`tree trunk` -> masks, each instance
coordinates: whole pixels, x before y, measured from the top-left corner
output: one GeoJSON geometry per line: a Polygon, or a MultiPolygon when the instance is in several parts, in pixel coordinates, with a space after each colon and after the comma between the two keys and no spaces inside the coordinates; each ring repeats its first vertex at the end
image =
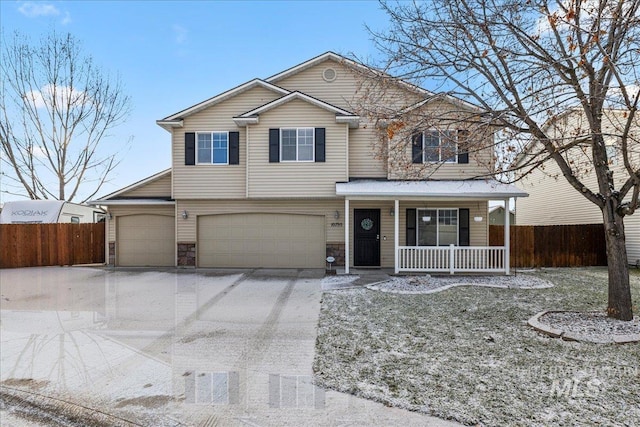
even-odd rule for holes
{"type": "Polygon", "coordinates": [[[608,300],[607,313],[609,317],[615,318],[621,320],[629,321],[633,319],[632,305],[630,288],[629,273],[625,241],[625,236],[623,218],[617,211],[617,202],[610,197],[603,209],[603,215],[605,230],[605,236],[608,266],[608,300]]]}

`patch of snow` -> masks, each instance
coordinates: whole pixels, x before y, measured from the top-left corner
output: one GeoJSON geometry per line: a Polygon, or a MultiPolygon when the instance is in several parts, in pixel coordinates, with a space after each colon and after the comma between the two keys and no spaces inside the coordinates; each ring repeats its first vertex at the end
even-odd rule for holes
{"type": "Polygon", "coordinates": [[[359,279],[361,277],[357,275],[334,275],[332,276],[326,276],[321,280],[321,285],[342,285],[349,284],[359,279]]]}
{"type": "Polygon", "coordinates": [[[553,283],[538,277],[528,275],[508,276],[475,276],[433,277],[426,275],[424,276],[411,276],[393,277],[388,281],[367,285],[368,289],[384,292],[404,294],[427,294],[439,292],[458,286],[475,286],[514,289],[541,289],[553,287],[553,283]]]}
{"type": "MultiPolygon", "coordinates": [[[[468,425],[503,426],[516,424],[540,427],[555,425],[597,425],[626,426],[637,425],[640,414],[638,345],[602,345],[549,338],[526,326],[526,318],[550,306],[566,308],[576,312],[602,311],[606,298],[607,268],[541,269],[531,275],[521,275],[517,281],[531,276],[554,283],[554,287],[541,291],[487,292],[483,289],[468,288],[423,295],[399,295],[356,288],[324,294],[319,322],[314,369],[316,385],[353,394],[397,407],[422,412],[468,425]]],[[[432,278],[444,284],[482,282],[481,277],[457,277],[432,278]]],[[[632,295],[640,293],[640,273],[631,272],[632,295]]],[[[504,276],[491,278],[494,285],[515,285],[501,281],[512,279],[504,276]]],[[[542,283],[534,280],[530,285],[542,283]]]]}

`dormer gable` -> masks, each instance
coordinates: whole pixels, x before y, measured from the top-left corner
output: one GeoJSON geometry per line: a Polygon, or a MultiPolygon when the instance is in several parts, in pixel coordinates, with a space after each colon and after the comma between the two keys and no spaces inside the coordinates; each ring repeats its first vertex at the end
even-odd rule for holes
{"type": "Polygon", "coordinates": [[[294,100],[300,100],[335,114],[336,118],[336,123],[348,123],[350,128],[357,128],[359,124],[359,117],[358,115],[298,91],[295,91],[261,106],[233,118],[235,123],[239,126],[245,126],[248,124],[255,124],[259,123],[259,118],[260,114],[285,104],[294,100]]]}
{"type": "Polygon", "coordinates": [[[249,90],[258,86],[269,90],[281,95],[285,95],[291,92],[275,85],[260,79],[254,79],[199,103],[179,112],[178,112],[156,122],[160,126],[169,131],[174,128],[183,126],[183,120],[187,117],[226,100],[239,95],[249,90]]]}

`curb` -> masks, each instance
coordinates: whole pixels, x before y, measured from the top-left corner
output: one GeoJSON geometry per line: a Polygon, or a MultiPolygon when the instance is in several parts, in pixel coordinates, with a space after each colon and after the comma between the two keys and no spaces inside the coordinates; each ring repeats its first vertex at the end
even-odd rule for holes
{"type": "Polygon", "coordinates": [[[562,311],[545,310],[535,315],[528,320],[527,324],[535,330],[553,338],[560,338],[566,341],[586,342],[600,344],[624,344],[640,342],[640,334],[632,334],[606,335],[602,337],[596,337],[584,335],[577,333],[554,328],[540,321],[540,317],[541,317],[548,313],[562,313],[562,311]]]}

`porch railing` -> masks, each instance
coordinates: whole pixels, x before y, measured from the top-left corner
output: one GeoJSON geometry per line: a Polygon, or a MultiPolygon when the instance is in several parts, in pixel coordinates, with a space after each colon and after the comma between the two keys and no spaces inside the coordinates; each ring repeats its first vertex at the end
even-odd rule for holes
{"type": "Polygon", "coordinates": [[[413,246],[398,246],[398,272],[447,272],[451,274],[458,272],[505,272],[505,250],[504,246],[471,247],[450,245],[437,247],[413,246]]]}

